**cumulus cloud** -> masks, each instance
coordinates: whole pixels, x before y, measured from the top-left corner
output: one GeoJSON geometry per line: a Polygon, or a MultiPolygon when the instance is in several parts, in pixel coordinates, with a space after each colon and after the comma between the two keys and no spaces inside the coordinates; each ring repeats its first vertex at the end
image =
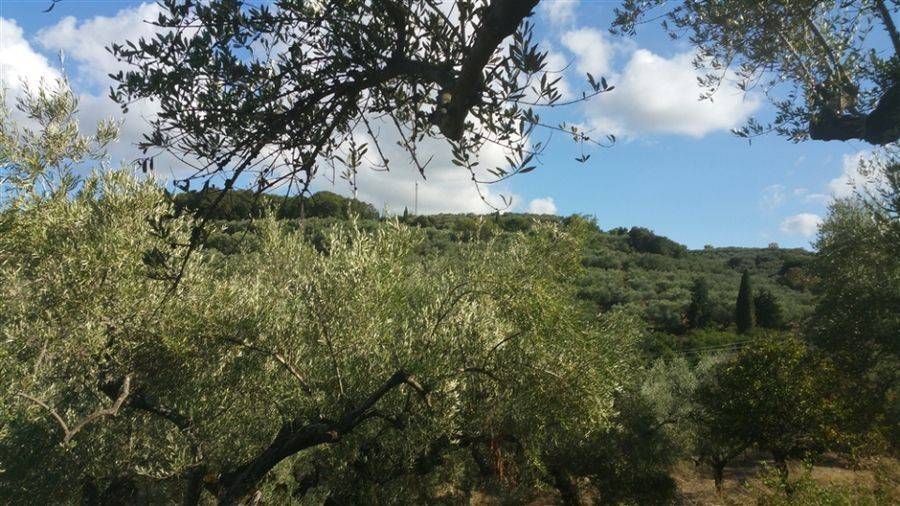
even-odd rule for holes
{"type": "MultiPolygon", "coordinates": [[[[156,28],[143,21],[156,18],[159,7],[153,3],[121,9],[113,16],[98,16],[87,19],[65,18],[59,22],[38,32],[35,45],[29,42],[14,21],[3,19],[0,58],[4,86],[15,89],[21,76],[35,81],[40,75],[53,79],[62,76],[36,48],[46,51],[64,50],[68,61],[74,63],[73,82],[79,94],[80,106],[79,121],[86,131],[99,120],[108,117],[123,118],[121,109],[101,92],[109,82],[107,75],[123,67],[104,49],[113,42],[151,36],[156,28]],[[91,94],[91,88],[98,89],[98,94],[91,94]]],[[[416,183],[418,181],[418,210],[420,214],[443,212],[463,212],[484,213],[493,211],[482,199],[468,172],[452,164],[450,150],[446,143],[438,140],[426,140],[419,148],[426,158],[434,155],[424,181],[411,163],[404,163],[409,157],[396,143],[400,138],[385,126],[381,144],[393,165],[392,172],[379,172],[362,167],[357,178],[359,198],[372,203],[379,208],[388,208],[396,212],[408,207],[411,211],[415,205],[416,183]]],[[[135,146],[147,129],[147,120],[153,117],[158,109],[152,102],[139,102],[131,105],[122,125],[120,140],[109,149],[112,164],[126,163],[138,156],[135,146]]],[[[190,170],[173,157],[163,154],[155,160],[156,171],[161,178],[184,177],[190,170]]],[[[488,144],[477,155],[482,168],[506,164],[501,148],[488,144]]],[[[481,187],[481,195],[494,205],[501,206],[501,194],[518,202],[517,197],[507,187],[488,185],[481,187]]],[[[339,178],[333,184],[320,174],[313,189],[327,189],[347,195],[351,193],[349,185],[339,178]]],[[[566,66],[565,59],[558,53],[551,56],[551,65],[566,66]]]]}
{"type": "MultiPolygon", "coordinates": [[[[574,93],[565,72],[570,66],[570,62],[563,53],[556,51],[551,44],[545,41],[543,45],[547,50],[546,63],[546,69],[554,73],[554,77],[559,77],[561,78],[556,85],[556,89],[560,94],[561,100],[566,101],[570,100],[574,97],[574,93]]],[[[536,99],[536,95],[530,87],[527,91],[530,100],[536,99]]]]}
{"type": "Polygon", "coordinates": [[[576,68],[581,74],[590,73],[598,79],[602,76],[610,72],[612,59],[615,49],[613,45],[607,41],[602,32],[591,28],[583,28],[575,30],[571,30],[562,34],[561,39],[563,46],[576,56],[576,68]]]}
{"type": "Polygon", "coordinates": [[[633,52],[621,73],[611,76],[610,83],[617,87],[614,91],[587,103],[586,110],[592,125],[602,131],[624,136],[635,136],[648,133],[680,134],[698,138],[715,131],[729,130],[742,124],[762,103],[757,97],[747,96],[730,81],[724,81],[712,100],[698,100],[702,90],[697,83],[698,72],[692,65],[693,53],[681,53],[667,59],[643,48],[633,52]]]}
{"type": "Polygon", "coordinates": [[[29,43],[25,38],[22,28],[13,20],[0,17],[0,87],[9,90],[13,97],[18,96],[24,83],[32,87],[39,85],[42,79],[49,84],[55,81],[61,77],[60,72],[52,66],[46,57],[34,51],[29,43]]]}
{"type": "Polygon", "coordinates": [[[876,193],[886,183],[881,172],[871,173],[871,165],[880,163],[879,159],[870,152],[860,152],[850,155],[844,155],[842,162],[842,171],[839,176],[829,181],[828,186],[834,198],[840,199],[850,197],[858,192],[876,193]]]}
{"type": "Polygon", "coordinates": [[[64,51],[67,57],[72,57],[79,63],[78,76],[93,84],[108,84],[108,74],[116,72],[125,67],[105,48],[113,43],[122,43],[126,40],[136,40],[140,38],[151,38],[159,29],[145,21],[157,19],[161,9],[156,3],[145,3],[120,10],[113,16],[98,16],[79,22],[75,17],[69,16],[60,20],[57,24],[40,30],[37,34],[37,41],[46,49],[56,51],[64,51]]]}
{"type": "Polygon", "coordinates": [[[812,237],[817,231],[822,222],[822,218],[816,214],[808,213],[802,213],[788,217],[781,222],[780,229],[783,233],[794,235],[799,235],[805,237],[812,237]]]}
{"type": "Polygon", "coordinates": [[[542,198],[537,198],[530,201],[527,207],[527,211],[530,213],[539,214],[546,214],[550,215],[557,214],[557,209],[553,197],[546,197],[542,198]]]}
{"type": "MultiPolygon", "coordinates": [[[[426,169],[426,179],[422,178],[412,162],[408,153],[398,143],[401,139],[392,126],[383,120],[372,120],[373,131],[380,132],[379,141],[383,153],[391,162],[391,171],[374,170],[378,158],[373,138],[361,132],[354,136],[357,144],[368,143],[369,152],[356,177],[359,199],[373,204],[377,208],[398,214],[405,206],[412,212],[416,207],[416,192],[418,192],[418,214],[432,214],[442,212],[489,213],[495,210],[482,199],[497,207],[504,206],[500,195],[513,199],[513,206],[520,200],[508,187],[496,185],[481,185],[480,190],[471,179],[471,174],[463,168],[453,165],[450,147],[444,140],[426,138],[417,146],[420,160],[432,158],[426,169]]],[[[507,163],[502,149],[495,144],[487,143],[475,154],[480,167],[503,166],[507,163]]],[[[349,183],[339,178],[332,182],[320,175],[313,185],[314,190],[325,189],[350,196],[352,192],[349,183]]]]}
{"type": "MultiPolygon", "coordinates": [[[[47,50],[65,49],[66,60],[74,63],[74,75],[68,75],[79,101],[78,120],[83,133],[90,133],[100,120],[111,118],[121,121],[119,140],[108,147],[108,155],[113,166],[127,164],[139,156],[134,144],[140,141],[150,119],[157,113],[157,107],[149,102],[138,102],[129,107],[129,113],[123,114],[120,107],[106,96],[105,89],[100,89],[96,95],[86,88],[86,84],[109,84],[106,74],[116,68],[112,57],[104,47],[117,40],[143,34],[140,27],[147,26],[142,22],[158,7],[148,3],[135,8],[123,9],[112,17],[96,17],[80,23],[69,17],[52,26],[39,31],[37,46],[26,39],[22,29],[12,20],[0,18],[0,59],[2,86],[10,91],[10,100],[22,94],[21,78],[33,88],[39,85],[42,77],[47,84],[61,78],[62,74],[36,47],[41,47],[47,50]]],[[[160,176],[166,178],[170,173],[183,174],[185,169],[182,163],[164,153],[154,163],[160,176]]],[[[29,125],[26,119],[16,116],[16,120],[29,125]]]]}
{"type": "Polygon", "coordinates": [[[553,26],[565,26],[573,24],[575,20],[575,14],[580,2],[579,0],[556,0],[554,1],[548,1],[540,2],[539,7],[540,12],[547,17],[553,26]]]}

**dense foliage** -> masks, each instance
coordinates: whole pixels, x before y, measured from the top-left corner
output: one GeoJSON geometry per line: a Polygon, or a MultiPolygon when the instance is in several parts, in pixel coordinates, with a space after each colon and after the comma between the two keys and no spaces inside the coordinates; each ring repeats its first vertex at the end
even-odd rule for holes
{"type": "MultiPolygon", "coordinates": [[[[691,251],[669,239],[642,229],[641,236],[654,235],[649,243],[677,245],[664,254],[642,251],[634,248],[630,229],[601,230],[589,221],[581,261],[585,268],[581,276],[572,279],[578,288],[577,297],[598,311],[622,310],[644,321],[650,332],[644,341],[645,351],[652,357],[730,343],[745,339],[734,331],[736,301],[743,270],[751,272],[756,297],[772,295],[775,305],[770,309],[779,314],[772,328],[798,327],[811,312],[815,279],[809,265],[813,254],[801,249],[753,248],[709,248],[691,251]],[[702,303],[702,326],[692,325],[692,294],[699,275],[707,288],[706,302],[702,303]]],[[[419,248],[419,254],[453,256],[458,249],[471,241],[495,238],[502,241],[545,223],[565,224],[584,220],[576,216],[564,218],[554,216],[505,213],[492,216],[452,215],[407,216],[402,221],[423,231],[425,239],[419,248]]],[[[254,247],[254,222],[246,220],[224,220],[222,231],[211,235],[207,245],[224,253],[254,247]]],[[[343,211],[335,212],[331,217],[291,221],[288,226],[301,228],[313,242],[320,242],[326,229],[341,219],[351,203],[345,200],[343,211]]],[[[362,220],[360,227],[377,227],[377,220],[362,220]]]]}
{"type": "Polygon", "coordinates": [[[686,314],[687,324],[690,328],[703,328],[708,326],[711,321],[712,305],[709,296],[709,288],[704,278],[697,278],[691,288],[691,301],[686,314]]]}
{"type": "Polygon", "coordinates": [[[898,355],[900,351],[900,273],[900,213],[900,167],[895,149],[881,153],[875,167],[863,167],[865,176],[874,183],[874,187],[859,188],[857,195],[834,203],[823,225],[816,245],[819,250],[814,266],[817,275],[821,280],[821,293],[808,329],[809,337],[832,356],[838,365],[841,380],[839,384],[855,413],[850,419],[858,424],[852,432],[861,433],[872,431],[881,434],[881,439],[896,447],[900,414],[897,401],[900,390],[898,355]]]}
{"type": "Polygon", "coordinates": [[[211,189],[204,192],[196,191],[181,192],[173,196],[173,201],[176,211],[193,213],[206,212],[212,219],[229,221],[248,220],[273,214],[279,219],[326,218],[349,219],[352,215],[363,220],[374,220],[379,218],[379,213],[372,205],[353,199],[349,199],[328,191],[320,191],[309,197],[261,194],[247,190],[233,190],[226,192],[216,189],[211,189]],[[217,206],[212,204],[218,200],[217,206]]]}
{"type": "Polygon", "coordinates": [[[761,290],[753,297],[753,305],[756,323],[761,327],[771,329],[776,329],[781,328],[784,324],[780,303],[774,294],[768,290],[761,290]]]}
{"type": "MultiPolygon", "coordinates": [[[[559,456],[579,451],[600,430],[615,436],[625,411],[618,400],[635,378],[637,325],[623,313],[597,317],[578,303],[570,279],[578,276],[584,223],[538,225],[505,241],[473,241],[458,248],[454,257],[419,255],[422,232],[395,222],[380,223],[368,232],[351,221],[328,229],[319,245],[271,218],[256,222],[256,246],[226,256],[202,250],[192,256],[177,287],[158,272],[165,248],[187,247],[193,217],[178,214],[159,186],[115,171],[104,171],[50,190],[34,184],[43,178],[11,178],[0,214],[0,343],[1,497],[10,502],[60,502],[106,500],[195,503],[206,495],[228,505],[258,493],[275,502],[286,500],[353,502],[379,497],[388,502],[428,496],[460,476],[496,473],[499,480],[525,487],[549,480],[547,473],[604,475],[619,468],[573,468],[559,456]]],[[[22,138],[64,147],[92,144],[72,126],[73,97],[64,92],[49,98],[47,133],[67,132],[53,137],[30,131],[22,138]]],[[[40,168],[18,150],[3,148],[4,167],[12,174],[36,174],[40,168]]],[[[52,175],[60,166],[40,167],[52,175]]]]}

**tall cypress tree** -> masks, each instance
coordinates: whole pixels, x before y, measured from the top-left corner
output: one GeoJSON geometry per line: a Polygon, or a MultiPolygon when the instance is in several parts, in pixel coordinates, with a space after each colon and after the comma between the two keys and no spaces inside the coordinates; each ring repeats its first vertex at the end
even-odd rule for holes
{"type": "Polygon", "coordinates": [[[753,296],[749,273],[746,269],[742,274],[741,282],[736,305],[736,311],[735,318],[738,332],[743,333],[747,332],[755,326],[755,316],[753,296]]]}
{"type": "Polygon", "coordinates": [[[705,327],[711,322],[712,306],[709,296],[709,290],[705,278],[696,278],[691,289],[691,302],[688,307],[686,316],[689,328],[700,328],[705,327]]]}

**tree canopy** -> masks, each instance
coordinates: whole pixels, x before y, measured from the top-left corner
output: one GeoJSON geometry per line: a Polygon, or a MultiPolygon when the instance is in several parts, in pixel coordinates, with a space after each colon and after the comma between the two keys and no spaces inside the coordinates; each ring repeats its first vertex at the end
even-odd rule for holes
{"type": "Polygon", "coordinates": [[[488,467],[513,470],[520,484],[544,480],[546,464],[564,449],[574,451],[596,430],[614,430],[617,396],[635,376],[636,321],[616,312],[598,318],[577,302],[570,279],[579,274],[583,220],[566,227],[545,223],[511,241],[471,242],[453,258],[415,255],[421,232],[391,221],[365,232],[351,220],[330,229],[319,247],[272,217],[258,221],[260,248],[225,257],[199,250],[184,263],[183,284],[169,284],[163,259],[172,248],[188,248],[195,217],[176,213],[171,201],[153,180],[139,181],[122,171],[103,171],[46,190],[43,182],[61,180],[71,159],[80,159],[112,134],[101,125],[100,134],[82,137],[71,118],[77,103],[62,87],[60,93],[39,97],[35,110],[48,127],[17,136],[14,124],[4,121],[0,155],[9,174],[0,208],[0,406],[0,497],[13,502],[75,502],[79,497],[196,504],[204,493],[224,504],[235,504],[262,489],[273,502],[306,496],[351,504],[378,497],[389,503],[417,493],[412,481],[442,478],[437,469],[475,467],[470,451],[493,455],[488,467]]]}
{"type": "Polygon", "coordinates": [[[890,445],[897,441],[897,429],[900,416],[896,401],[900,385],[898,358],[900,354],[900,315],[896,309],[900,303],[900,257],[896,254],[900,246],[900,167],[895,148],[879,154],[874,161],[860,168],[869,184],[858,188],[855,194],[832,204],[829,215],[822,225],[816,245],[820,251],[813,265],[820,281],[818,302],[806,330],[811,339],[833,357],[842,380],[838,384],[853,412],[847,432],[853,434],[877,434],[890,445]]]}
{"type": "MultiPolygon", "coordinates": [[[[261,189],[284,187],[304,193],[321,166],[340,167],[342,176],[354,186],[356,170],[364,164],[385,170],[399,161],[387,158],[382,133],[390,130],[424,178],[431,156],[416,149],[428,137],[448,140],[455,164],[470,172],[476,185],[534,169],[542,144],[528,136],[538,126],[565,131],[580,141],[594,141],[576,128],[543,124],[534,107],[562,105],[557,75],[547,67],[546,55],[532,39],[532,25],[526,21],[539,0],[396,1],[392,0],[310,1],[282,0],[270,4],[235,0],[192,1],[164,0],[162,13],[154,23],[162,30],[154,37],[111,46],[112,52],[133,69],[112,76],[117,82],[110,94],[125,107],[134,100],[153,99],[160,110],[142,145],[150,160],[160,149],[172,152],[194,167],[194,173],[179,183],[186,189],[191,180],[222,176],[227,190],[243,175],[261,189]],[[472,153],[485,144],[499,146],[506,155],[506,166],[481,169],[472,153]]],[[[589,76],[590,91],[578,100],[613,89],[603,78],[589,76]]]]}
{"type": "Polygon", "coordinates": [[[753,120],[735,133],[748,138],[772,130],[793,140],[840,140],[859,139],[877,145],[885,145],[900,139],[900,38],[893,18],[900,8],[900,3],[889,0],[791,0],[767,2],[752,0],[721,1],[695,0],[674,3],[663,0],[625,0],[616,10],[615,31],[632,34],[638,24],[657,18],[674,39],[684,37],[699,49],[694,65],[709,72],[700,82],[707,89],[703,96],[711,100],[722,81],[737,79],[742,90],[763,92],[778,110],[771,124],[753,120]]]}

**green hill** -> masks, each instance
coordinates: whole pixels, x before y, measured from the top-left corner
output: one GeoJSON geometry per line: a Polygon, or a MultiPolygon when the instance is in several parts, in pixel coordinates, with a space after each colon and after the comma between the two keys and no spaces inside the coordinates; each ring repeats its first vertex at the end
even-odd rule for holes
{"type": "MultiPolygon", "coordinates": [[[[808,265],[814,254],[803,249],[714,247],[692,250],[670,239],[639,227],[602,230],[589,218],[511,213],[490,215],[444,214],[400,217],[399,221],[422,230],[425,237],[420,253],[424,255],[452,255],[460,243],[491,238],[502,240],[511,234],[526,233],[539,221],[566,222],[578,219],[590,224],[583,254],[584,276],[572,280],[578,287],[579,297],[598,311],[623,310],[639,316],[646,322],[648,354],[683,353],[742,340],[733,330],[735,305],[742,272],[749,271],[756,292],[766,291],[772,294],[781,311],[783,328],[797,327],[811,310],[815,280],[809,273],[808,265]],[[691,287],[698,278],[704,279],[709,290],[711,324],[704,329],[690,329],[685,314],[691,299],[691,287]]],[[[278,217],[293,221],[314,240],[322,239],[325,228],[356,215],[360,227],[369,228],[382,219],[371,205],[326,192],[320,192],[308,198],[270,196],[256,197],[250,192],[234,192],[225,206],[214,214],[223,226],[223,232],[211,235],[207,247],[229,254],[239,248],[253,247],[253,219],[264,214],[264,207],[272,208],[278,217]]],[[[181,194],[174,197],[179,209],[200,210],[203,204],[196,194],[181,194]]]]}

